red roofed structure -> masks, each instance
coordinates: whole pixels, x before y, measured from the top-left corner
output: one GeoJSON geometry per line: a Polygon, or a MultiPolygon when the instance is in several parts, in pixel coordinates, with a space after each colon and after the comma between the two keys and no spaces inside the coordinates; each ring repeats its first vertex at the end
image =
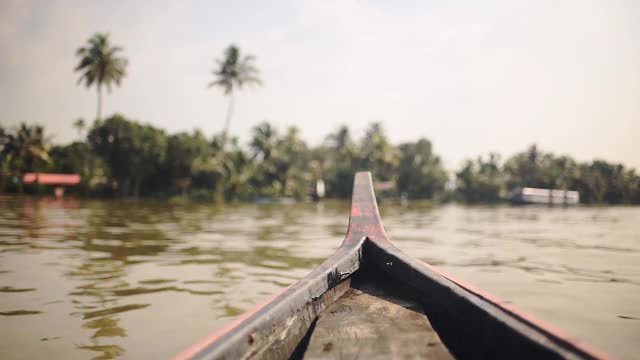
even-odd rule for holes
{"type": "Polygon", "coordinates": [[[45,185],[66,186],[77,186],[81,180],[81,176],[78,174],[67,174],[45,173],[25,173],[23,177],[23,183],[28,184],[37,183],[45,185]]]}

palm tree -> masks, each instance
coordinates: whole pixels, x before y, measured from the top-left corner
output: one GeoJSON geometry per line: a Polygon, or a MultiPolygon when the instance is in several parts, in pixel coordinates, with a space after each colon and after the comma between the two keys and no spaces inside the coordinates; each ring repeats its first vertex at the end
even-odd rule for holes
{"type": "Polygon", "coordinates": [[[125,75],[128,62],[126,58],[117,56],[124,49],[119,46],[112,46],[109,40],[109,34],[97,33],[87,41],[87,45],[76,50],[76,56],[80,58],[80,61],[74,70],[82,73],[77,83],[84,82],[87,88],[95,84],[97,88],[98,97],[97,102],[97,119],[101,119],[102,95],[101,89],[104,84],[110,93],[113,82],[119,86],[122,79],[125,75]]]}
{"type": "Polygon", "coordinates": [[[270,160],[272,154],[276,148],[278,135],[277,129],[273,127],[270,123],[264,121],[253,128],[253,137],[249,145],[253,153],[254,160],[259,157],[262,162],[270,160]]]}
{"type": "MultiPolygon", "coordinates": [[[[14,133],[4,134],[2,152],[1,156],[7,164],[10,173],[20,178],[25,171],[36,171],[37,164],[50,161],[46,146],[47,141],[44,135],[44,130],[42,126],[29,126],[23,123],[14,133]]],[[[22,192],[22,184],[20,181],[20,192],[22,192]]]]}
{"type": "Polygon", "coordinates": [[[29,126],[22,123],[15,133],[10,133],[6,135],[6,141],[3,150],[4,154],[14,166],[13,169],[18,169],[31,168],[35,162],[39,161],[48,162],[49,158],[46,148],[46,140],[43,127],[38,125],[34,126],[29,126]]]}
{"type": "Polygon", "coordinates": [[[4,150],[8,140],[8,135],[5,129],[0,125],[0,193],[4,192],[4,179],[8,170],[7,157],[4,150]]]}
{"type": "Polygon", "coordinates": [[[236,89],[240,90],[244,84],[253,85],[261,85],[262,83],[258,76],[258,70],[253,64],[256,56],[250,55],[246,55],[242,56],[238,47],[234,45],[230,45],[224,52],[224,58],[216,60],[219,69],[213,71],[214,80],[208,84],[208,87],[218,86],[222,88],[225,95],[230,97],[225,124],[223,131],[223,148],[227,135],[233,111],[234,101],[234,92],[236,89]]]}
{"type": "Polygon", "coordinates": [[[389,142],[380,122],[374,122],[368,128],[362,141],[360,151],[362,162],[362,168],[367,169],[372,169],[376,177],[381,180],[392,180],[394,173],[394,169],[399,160],[398,150],[389,142]]]}
{"type": "Polygon", "coordinates": [[[280,196],[285,196],[287,191],[287,185],[291,178],[301,177],[303,173],[302,171],[295,172],[304,166],[304,154],[306,151],[306,145],[300,137],[300,133],[297,127],[290,127],[284,137],[277,141],[275,155],[273,159],[277,181],[280,183],[280,196]]]}
{"type": "Polygon", "coordinates": [[[340,161],[347,161],[351,163],[357,155],[357,149],[355,144],[351,137],[351,133],[349,128],[345,125],[341,125],[335,132],[330,134],[326,137],[326,141],[328,144],[339,158],[340,161]]]}
{"type": "Polygon", "coordinates": [[[79,118],[73,123],[73,127],[78,131],[78,135],[81,136],[86,126],[86,123],[84,119],[83,118],[79,118]]]}

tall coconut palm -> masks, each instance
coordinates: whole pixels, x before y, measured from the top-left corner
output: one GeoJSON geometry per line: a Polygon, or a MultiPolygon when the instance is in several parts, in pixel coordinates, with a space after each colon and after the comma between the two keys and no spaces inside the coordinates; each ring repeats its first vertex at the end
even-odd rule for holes
{"type": "Polygon", "coordinates": [[[84,82],[87,88],[95,84],[97,91],[97,119],[101,119],[102,97],[102,86],[105,85],[110,93],[113,82],[119,86],[123,78],[126,74],[126,68],[128,63],[127,59],[117,55],[124,49],[119,46],[112,46],[108,34],[101,33],[97,33],[88,40],[86,45],[77,49],[76,56],[80,58],[80,61],[74,70],[82,73],[77,83],[84,82]]]}
{"type": "Polygon", "coordinates": [[[226,140],[234,105],[234,91],[242,89],[244,84],[251,85],[261,85],[262,82],[258,76],[258,70],[253,64],[255,60],[255,56],[251,55],[242,55],[238,47],[234,45],[231,45],[225,50],[223,59],[217,59],[218,68],[213,70],[214,80],[209,83],[207,87],[221,87],[225,95],[229,97],[229,101],[226,119],[223,131],[223,147],[226,140]]]}
{"type": "Polygon", "coordinates": [[[86,126],[86,123],[84,119],[82,118],[78,118],[75,122],[74,120],[73,127],[78,131],[78,135],[81,136],[86,126]]]}

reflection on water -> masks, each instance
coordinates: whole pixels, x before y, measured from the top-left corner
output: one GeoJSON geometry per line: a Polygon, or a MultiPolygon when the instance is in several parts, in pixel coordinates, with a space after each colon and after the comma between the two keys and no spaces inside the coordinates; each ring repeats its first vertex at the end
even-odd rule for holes
{"type": "MultiPolygon", "coordinates": [[[[338,246],[346,228],[348,204],[248,205],[220,207],[143,202],[71,200],[60,201],[7,197],[0,198],[0,327],[4,330],[0,342],[0,358],[27,358],[42,357],[92,359],[168,357],[308,273],[338,246]]],[[[382,205],[386,228],[396,243],[407,252],[490,291],[585,340],[619,356],[631,358],[640,350],[640,265],[637,260],[640,248],[640,208],[584,208],[423,206],[419,204],[403,207],[386,203],[382,205]]]]}

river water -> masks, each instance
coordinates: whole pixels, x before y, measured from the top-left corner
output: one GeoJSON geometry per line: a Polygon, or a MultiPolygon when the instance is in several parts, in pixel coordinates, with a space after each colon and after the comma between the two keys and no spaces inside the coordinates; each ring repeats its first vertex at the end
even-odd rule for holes
{"type": "MultiPolygon", "coordinates": [[[[209,206],[205,205],[173,205],[163,202],[144,201],[140,202],[0,197],[0,359],[62,358],[67,359],[167,358],[307,274],[339,246],[348,222],[348,202],[326,202],[321,204],[209,206]]],[[[401,249],[503,299],[620,359],[640,358],[640,207],[579,207],[575,208],[431,206],[417,203],[403,206],[383,202],[381,208],[388,234],[401,249]]]]}

